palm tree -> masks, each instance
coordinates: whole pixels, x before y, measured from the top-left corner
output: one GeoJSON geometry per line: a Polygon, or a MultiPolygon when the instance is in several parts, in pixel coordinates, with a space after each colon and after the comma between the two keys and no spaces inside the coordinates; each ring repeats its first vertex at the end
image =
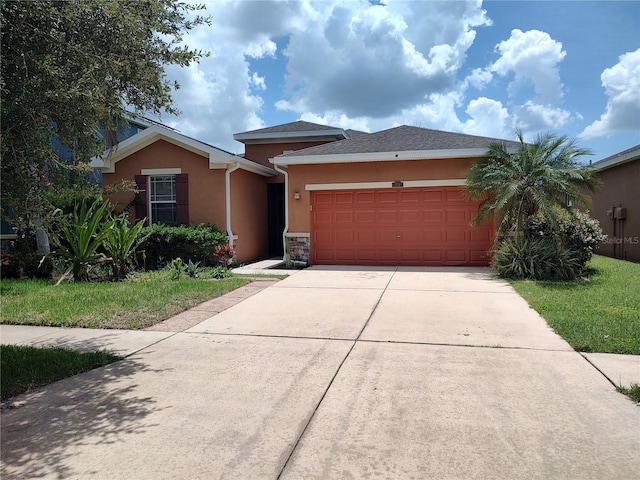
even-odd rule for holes
{"type": "Polygon", "coordinates": [[[520,144],[515,152],[511,153],[504,143],[494,143],[490,145],[485,156],[477,161],[470,170],[466,180],[466,189],[468,197],[481,201],[477,215],[471,221],[472,225],[477,225],[495,216],[497,224],[495,240],[507,234],[520,235],[526,231],[529,217],[538,214],[542,216],[552,225],[556,225],[560,210],[567,209],[568,199],[586,205],[589,199],[583,192],[585,188],[592,192],[599,183],[590,167],[577,161],[579,157],[593,154],[589,149],[578,147],[576,141],[564,136],[557,137],[551,134],[541,134],[531,143],[525,143],[522,132],[516,131],[520,144]]]}

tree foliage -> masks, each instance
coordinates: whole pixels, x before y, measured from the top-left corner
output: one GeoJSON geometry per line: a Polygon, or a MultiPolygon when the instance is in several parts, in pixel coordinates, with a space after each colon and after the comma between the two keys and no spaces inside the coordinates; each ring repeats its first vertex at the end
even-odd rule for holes
{"type": "Polygon", "coordinates": [[[92,156],[105,150],[104,131],[114,132],[128,111],[177,113],[171,93],[178,85],[168,80],[164,71],[165,66],[172,64],[186,66],[204,56],[204,52],[190,49],[181,44],[183,33],[208,20],[195,14],[202,6],[192,6],[173,0],[24,0],[18,1],[2,0],[0,20],[1,44],[1,153],[2,157],[1,184],[2,205],[12,205],[14,223],[28,214],[42,216],[48,207],[44,192],[52,188],[52,177],[57,163],[65,168],[76,167],[82,175],[92,156]],[[52,142],[58,142],[69,150],[71,159],[60,162],[52,142]]]}
{"type": "Polygon", "coordinates": [[[466,192],[471,198],[481,200],[479,211],[471,223],[476,225],[494,216],[497,223],[497,238],[510,232],[516,234],[524,232],[527,228],[529,218],[534,215],[540,215],[553,225],[557,225],[558,211],[567,208],[567,199],[583,204],[588,204],[588,199],[583,192],[585,188],[592,191],[599,184],[590,167],[579,162],[579,157],[592,154],[589,149],[579,147],[576,142],[565,136],[558,137],[551,134],[541,134],[530,144],[525,142],[521,132],[516,132],[520,143],[518,150],[512,154],[503,143],[495,143],[490,146],[485,156],[473,165],[466,179],[466,192]]]}

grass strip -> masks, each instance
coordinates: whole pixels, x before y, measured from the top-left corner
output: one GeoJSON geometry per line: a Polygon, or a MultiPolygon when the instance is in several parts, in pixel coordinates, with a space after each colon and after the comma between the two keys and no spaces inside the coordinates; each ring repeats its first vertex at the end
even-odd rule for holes
{"type": "Polygon", "coordinates": [[[601,256],[594,256],[589,265],[594,272],[589,279],[578,282],[541,282],[526,280],[510,281],[514,288],[547,322],[562,337],[577,351],[628,354],[640,355],[640,296],[638,292],[640,277],[640,264],[601,256]]]}
{"type": "Polygon", "coordinates": [[[78,352],[62,348],[40,348],[18,345],[1,345],[0,350],[0,366],[2,374],[0,378],[2,401],[16,395],[28,392],[40,387],[77,374],[109,364],[121,358],[106,351],[84,352],[78,352]]]}
{"type": "Polygon", "coordinates": [[[232,277],[213,281],[184,277],[179,280],[169,280],[165,272],[148,272],[122,282],[80,283],[65,283],[56,286],[53,281],[37,280],[19,280],[1,279],[0,284],[0,305],[3,324],[13,324],[70,327],[136,329],[146,328],[210,299],[228,292],[248,283],[247,279],[232,277]]]}
{"type": "Polygon", "coordinates": [[[617,387],[617,391],[626,395],[634,401],[640,404],[640,384],[632,384],[629,388],[620,386],[621,387],[617,387]]]}

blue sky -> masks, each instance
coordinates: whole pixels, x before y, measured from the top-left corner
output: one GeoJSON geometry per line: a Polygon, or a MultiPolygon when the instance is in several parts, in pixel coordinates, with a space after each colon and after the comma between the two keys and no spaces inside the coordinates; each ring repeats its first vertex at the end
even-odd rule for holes
{"type": "Polygon", "coordinates": [[[233,152],[243,152],[243,146],[231,139],[235,133],[302,119],[347,128],[376,131],[403,124],[510,139],[518,127],[529,140],[542,131],[577,137],[581,146],[592,148],[594,161],[640,144],[640,1],[440,1],[246,1],[205,1],[213,22],[210,27],[199,27],[183,39],[190,46],[210,51],[211,56],[188,68],[168,67],[168,76],[182,84],[174,97],[182,116],[163,116],[160,120],[184,133],[233,152]]]}

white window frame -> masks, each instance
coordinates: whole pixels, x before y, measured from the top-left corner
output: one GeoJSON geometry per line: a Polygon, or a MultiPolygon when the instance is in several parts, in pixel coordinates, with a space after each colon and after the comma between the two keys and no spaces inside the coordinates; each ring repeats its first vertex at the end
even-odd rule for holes
{"type": "Polygon", "coordinates": [[[174,204],[174,216],[176,216],[173,224],[176,224],[177,220],[177,181],[176,174],[163,172],[163,173],[151,175],[148,176],[148,190],[149,194],[148,198],[149,212],[149,224],[152,225],[156,222],[153,214],[154,210],[154,205],[165,204],[174,204]],[[172,179],[172,199],[154,199],[154,188],[156,179],[163,178],[163,177],[172,179]]]}

